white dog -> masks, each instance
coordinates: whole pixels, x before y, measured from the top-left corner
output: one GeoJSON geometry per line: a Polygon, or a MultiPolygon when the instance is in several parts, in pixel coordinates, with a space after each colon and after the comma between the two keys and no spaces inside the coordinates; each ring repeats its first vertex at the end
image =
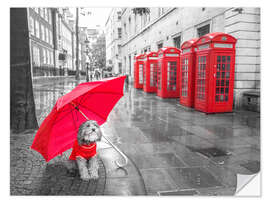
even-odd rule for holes
{"type": "Polygon", "coordinates": [[[99,167],[96,152],[96,141],[100,141],[102,136],[102,134],[99,126],[96,121],[92,120],[89,120],[83,123],[82,123],[80,127],[78,132],[77,139],[74,143],[72,152],[69,158],[73,163],[72,162],[73,167],[75,162],[76,162],[79,170],[79,172],[81,179],[87,181],[91,179],[98,179],[98,169],[99,167]]]}

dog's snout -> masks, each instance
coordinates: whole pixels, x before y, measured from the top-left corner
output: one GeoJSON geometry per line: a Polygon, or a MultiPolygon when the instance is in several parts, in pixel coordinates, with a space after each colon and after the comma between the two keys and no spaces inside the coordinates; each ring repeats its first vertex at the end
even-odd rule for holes
{"type": "Polygon", "coordinates": [[[97,130],[94,128],[92,128],[92,131],[95,132],[97,130]]]}

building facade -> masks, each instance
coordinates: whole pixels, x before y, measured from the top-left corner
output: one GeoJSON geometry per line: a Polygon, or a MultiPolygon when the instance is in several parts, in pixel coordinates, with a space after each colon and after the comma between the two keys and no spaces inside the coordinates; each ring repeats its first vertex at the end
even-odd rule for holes
{"type": "Polygon", "coordinates": [[[39,76],[51,76],[55,75],[55,68],[54,47],[55,49],[53,38],[53,31],[52,10],[49,8],[28,8],[28,24],[30,35],[29,33],[30,39],[30,45],[32,68],[32,74],[34,77],[39,76]]]}
{"type": "Polygon", "coordinates": [[[170,46],[179,47],[185,41],[194,38],[199,37],[211,32],[224,32],[233,36],[238,40],[236,46],[235,82],[234,95],[234,103],[236,108],[241,107],[243,93],[247,91],[260,91],[260,8],[212,8],[201,7],[173,8],[168,7],[162,8],[149,8],[150,13],[139,14],[135,14],[131,8],[123,8],[121,14],[122,39],[121,40],[121,57],[123,65],[123,73],[129,75],[132,82],[133,78],[133,72],[134,56],[150,51],[157,51],[160,47],[170,46]]]}
{"type": "MultiPolygon", "coordinates": [[[[76,58],[76,40],[74,18],[72,14],[68,8],[39,8],[28,8],[28,23],[30,35],[30,42],[32,69],[32,73],[33,77],[46,76],[60,76],[75,75],[76,65],[75,66],[76,58]]],[[[85,54],[83,48],[85,45],[85,41],[80,39],[79,44],[79,70],[83,73],[84,64],[86,59],[85,54]]]]}
{"type": "Polygon", "coordinates": [[[106,22],[105,28],[106,30],[106,36],[105,34],[106,42],[106,66],[110,66],[113,68],[112,71],[115,74],[120,74],[123,72],[122,67],[121,48],[122,32],[121,19],[121,15],[122,9],[120,8],[112,8],[112,9],[106,22]]]}

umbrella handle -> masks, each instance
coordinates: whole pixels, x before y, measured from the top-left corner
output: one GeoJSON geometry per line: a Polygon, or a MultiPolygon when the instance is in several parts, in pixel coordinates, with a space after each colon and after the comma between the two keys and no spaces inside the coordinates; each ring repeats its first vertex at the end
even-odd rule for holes
{"type": "Polygon", "coordinates": [[[104,137],[105,139],[118,153],[123,157],[125,161],[124,164],[121,164],[117,161],[115,161],[115,164],[120,168],[121,168],[125,167],[128,163],[128,159],[124,153],[117,147],[107,138],[103,135],[103,139],[104,137]]]}

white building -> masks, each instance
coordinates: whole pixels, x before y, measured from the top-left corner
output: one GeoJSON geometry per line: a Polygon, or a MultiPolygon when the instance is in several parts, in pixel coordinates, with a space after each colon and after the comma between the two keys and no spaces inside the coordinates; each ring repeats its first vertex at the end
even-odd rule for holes
{"type": "Polygon", "coordinates": [[[106,22],[105,28],[106,30],[106,58],[106,66],[112,66],[113,68],[112,72],[115,74],[119,74],[123,73],[122,67],[121,48],[122,31],[121,24],[121,8],[112,8],[112,9],[106,22]]]}

